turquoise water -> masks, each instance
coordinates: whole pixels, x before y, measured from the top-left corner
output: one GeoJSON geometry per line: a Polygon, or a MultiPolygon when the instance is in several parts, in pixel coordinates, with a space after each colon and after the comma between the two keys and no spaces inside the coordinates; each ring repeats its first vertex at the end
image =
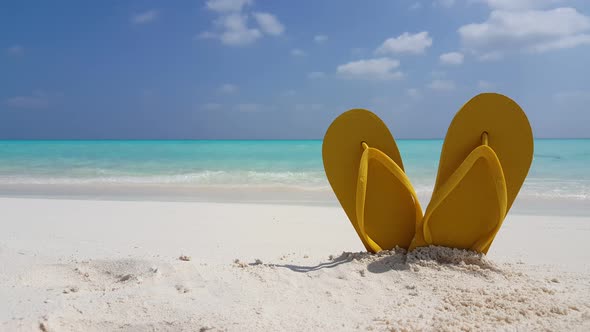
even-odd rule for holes
{"type": "MultiPolygon", "coordinates": [[[[55,184],[63,185],[74,184],[176,184],[200,186],[273,186],[329,190],[328,184],[323,171],[321,156],[321,140],[301,141],[0,141],[0,185],[55,184]]],[[[522,193],[535,196],[590,199],[590,140],[536,140],[534,161],[522,193]]],[[[398,140],[406,171],[419,192],[426,192],[432,189],[435,179],[442,140],[398,140]]]]}

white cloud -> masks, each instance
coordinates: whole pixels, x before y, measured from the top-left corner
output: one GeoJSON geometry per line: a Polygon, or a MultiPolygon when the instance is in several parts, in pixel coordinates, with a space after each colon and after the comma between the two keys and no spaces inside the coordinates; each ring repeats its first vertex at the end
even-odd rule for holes
{"type": "Polygon", "coordinates": [[[18,56],[23,54],[24,52],[24,47],[20,45],[14,45],[12,46],[7,48],[6,51],[9,55],[14,56],[18,56]]]}
{"type": "Polygon", "coordinates": [[[456,52],[448,52],[450,53],[445,53],[440,55],[440,61],[442,64],[451,65],[458,65],[462,64],[464,60],[464,56],[462,53],[456,52]]]}
{"type": "Polygon", "coordinates": [[[413,34],[406,32],[395,38],[390,38],[384,41],[380,47],[376,51],[377,54],[389,54],[404,53],[419,54],[424,53],[425,50],[432,45],[432,39],[426,31],[413,34]]]}
{"type": "Polygon", "coordinates": [[[486,3],[489,7],[493,9],[510,10],[523,10],[545,8],[565,1],[563,0],[480,0],[480,2],[486,3]]]}
{"type": "Polygon", "coordinates": [[[263,105],[252,103],[241,103],[243,104],[239,104],[235,105],[234,109],[240,112],[252,113],[256,112],[260,112],[264,110],[264,109],[263,105]]]}
{"type": "Polygon", "coordinates": [[[590,44],[590,34],[580,34],[572,36],[567,36],[560,39],[555,40],[537,44],[530,47],[530,50],[540,53],[559,49],[570,48],[577,47],[577,46],[590,44]]]}
{"type": "Polygon", "coordinates": [[[31,95],[17,96],[9,98],[5,100],[5,104],[10,108],[21,109],[40,109],[47,108],[50,104],[50,100],[52,95],[44,91],[34,91],[31,95]]]}
{"type": "Polygon", "coordinates": [[[413,88],[408,88],[410,89],[406,89],[406,95],[415,100],[418,100],[422,98],[422,96],[421,92],[417,89],[413,88]]]}
{"type": "Polygon", "coordinates": [[[440,80],[436,79],[438,80],[434,80],[427,86],[431,89],[438,91],[451,91],[455,89],[455,83],[451,80],[440,80]]]}
{"type": "Polygon", "coordinates": [[[238,87],[236,85],[227,83],[220,86],[222,87],[219,88],[219,92],[223,94],[232,94],[237,92],[238,91],[238,87]]]}
{"type": "Polygon", "coordinates": [[[315,72],[311,72],[307,75],[309,79],[320,79],[325,77],[326,76],[324,72],[318,71],[313,71],[315,72]]]}
{"type": "Polygon", "coordinates": [[[458,31],[463,45],[471,51],[479,55],[482,60],[491,60],[498,59],[506,54],[514,51],[535,52],[544,52],[557,49],[574,47],[585,44],[590,44],[590,17],[584,15],[572,8],[556,8],[558,9],[546,10],[507,11],[500,10],[492,11],[486,22],[463,25],[458,31]]]}
{"type": "Polygon", "coordinates": [[[221,19],[222,24],[225,30],[220,37],[222,43],[229,45],[244,45],[249,44],[255,41],[261,37],[261,32],[257,29],[248,28],[247,23],[247,16],[238,14],[231,14],[221,19]]]}
{"type": "Polygon", "coordinates": [[[398,60],[387,58],[377,58],[375,59],[369,59],[350,62],[337,67],[337,73],[344,78],[375,80],[384,80],[399,79],[403,78],[403,74],[400,72],[395,70],[399,67],[400,63],[398,60]]]}
{"type": "Polygon", "coordinates": [[[301,57],[305,56],[308,54],[304,51],[296,48],[291,50],[290,53],[292,56],[301,57]]]}
{"type": "Polygon", "coordinates": [[[479,80],[477,84],[478,88],[481,90],[491,90],[495,87],[493,83],[483,80],[479,80]]]}
{"type": "Polygon", "coordinates": [[[314,42],[320,44],[324,43],[328,40],[328,36],[324,35],[318,35],[314,36],[314,42]]]}
{"type": "Polygon", "coordinates": [[[217,12],[241,12],[242,8],[248,5],[253,4],[253,0],[209,0],[206,2],[206,6],[209,10],[217,12]]]}
{"type": "Polygon", "coordinates": [[[224,44],[232,46],[241,46],[250,44],[254,42],[262,36],[262,33],[257,29],[253,28],[249,28],[247,24],[249,16],[237,13],[233,13],[219,18],[214,23],[214,24],[220,32],[212,32],[208,31],[204,32],[199,35],[200,38],[212,38],[219,39],[224,44]]]}
{"type": "Polygon", "coordinates": [[[221,109],[222,107],[222,105],[218,103],[207,103],[200,106],[199,109],[206,111],[216,111],[221,109]]]}
{"type": "Polygon", "coordinates": [[[253,14],[255,19],[257,22],[260,28],[264,33],[275,36],[281,35],[285,29],[284,27],[274,15],[267,13],[258,12],[253,14]]]}
{"type": "Polygon", "coordinates": [[[241,46],[251,44],[260,38],[265,34],[275,36],[281,35],[285,29],[284,25],[273,15],[269,13],[259,12],[255,12],[250,14],[242,10],[244,7],[253,3],[253,1],[247,0],[211,0],[207,2],[207,9],[215,12],[219,15],[213,23],[213,29],[208,31],[201,32],[197,37],[203,39],[218,39],[224,44],[232,46],[241,46]],[[249,21],[252,16],[259,28],[249,26],[249,21]]]}
{"type": "Polygon", "coordinates": [[[139,13],[138,13],[132,16],[131,21],[134,24],[146,24],[154,21],[158,19],[159,15],[159,11],[154,9],[143,12],[139,13]]]}

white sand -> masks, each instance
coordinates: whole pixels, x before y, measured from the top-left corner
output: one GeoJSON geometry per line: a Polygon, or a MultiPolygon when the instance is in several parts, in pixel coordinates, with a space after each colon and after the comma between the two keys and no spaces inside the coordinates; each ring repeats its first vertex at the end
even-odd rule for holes
{"type": "Polygon", "coordinates": [[[340,208],[273,205],[158,202],[122,202],[0,198],[0,331],[157,331],[368,330],[380,331],[449,330],[563,330],[590,331],[590,234],[590,218],[509,215],[487,258],[465,252],[441,248],[429,248],[406,255],[403,250],[376,255],[343,253],[362,251],[362,247],[346,217],[340,208]]]}

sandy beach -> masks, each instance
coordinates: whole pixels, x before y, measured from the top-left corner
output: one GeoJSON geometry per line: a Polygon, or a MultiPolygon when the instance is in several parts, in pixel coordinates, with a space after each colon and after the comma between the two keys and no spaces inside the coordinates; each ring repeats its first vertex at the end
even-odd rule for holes
{"type": "Polygon", "coordinates": [[[590,331],[590,13],[590,1],[535,0],[325,1],[202,0],[185,1],[4,1],[0,7],[0,200],[0,332],[122,332],[379,331],[386,332],[475,331],[590,331]]]}
{"type": "Polygon", "coordinates": [[[590,217],[512,214],[508,216],[487,257],[447,248],[426,248],[407,254],[402,249],[375,255],[367,255],[342,210],[334,206],[313,206],[195,202],[113,201],[16,198],[0,198],[0,243],[0,331],[248,331],[271,330],[307,331],[312,330],[369,331],[506,330],[587,331],[590,327],[590,246],[586,240],[590,234],[590,217]]]}

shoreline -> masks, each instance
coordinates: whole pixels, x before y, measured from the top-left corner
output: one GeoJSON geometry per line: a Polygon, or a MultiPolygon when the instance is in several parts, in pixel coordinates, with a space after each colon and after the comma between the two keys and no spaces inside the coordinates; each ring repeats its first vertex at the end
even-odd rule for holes
{"type": "MultiPolygon", "coordinates": [[[[136,202],[140,201],[159,202],[184,202],[281,205],[298,206],[315,206],[340,207],[339,203],[329,187],[316,188],[288,186],[211,186],[142,184],[124,185],[117,184],[103,185],[14,185],[0,184],[0,198],[45,199],[68,200],[117,201],[136,202]]],[[[590,216],[590,199],[569,197],[545,197],[521,193],[517,198],[508,214],[531,215],[574,216],[590,216]]],[[[424,210],[427,206],[432,192],[423,190],[417,193],[424,210]]]]}

